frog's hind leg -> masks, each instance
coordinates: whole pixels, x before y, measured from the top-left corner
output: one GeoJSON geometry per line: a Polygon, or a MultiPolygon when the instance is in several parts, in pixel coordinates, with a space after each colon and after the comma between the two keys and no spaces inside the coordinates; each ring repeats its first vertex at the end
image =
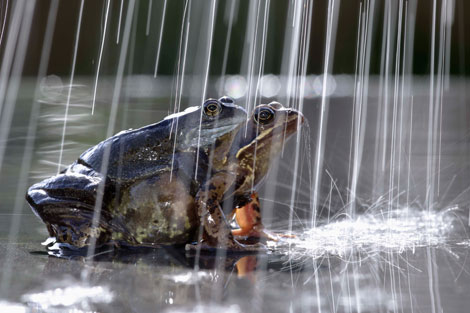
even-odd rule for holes
{"type": "Polygon", "coordinates": [[[203,243],[209,247],[220,248],[225,248],[231,250],[241,248],[241,245],[235,240],[223,211],[218,203],[212,203],[209,201],[210,205],[202,204],[200,207],[201,222],[203,227],[203,232],[202,237],[203,243]]]}
{"type": "MultiPolygon", "coordinates": [[[[58,243],[64,243],[76,247],[81,247],[85,246],[88,239],[91,235],[99,236],[99,228],[92,232],[93,207],[86,204],[68,200],[58,199],[53,199],[44,194],[44,201],[48,203],[35,202],[34,212],[40,217],[47,226],[47,228],[51,237],[55,237],[58,243]]],[[[37,195],[34,199],[38,200],[37,195]]]]}
{"type": "Polygon", "coordinates": [[[56,238],[58,243],[65,243],[77,247],[82,247],[88,244],[90,237],[96,237],[100,243],[107,237],[110,228],[105,221],[109,220],[108,213],[102,210],[98,223],[93,223],[96,196],[96,192],[100,179],[77,173],[72,174],[61,174],[45,180],[30,187],[26,196],[28,202],[37,216],[46,224],[50,235],[56,238]]]}
{"type": "Polygon", "coordinates": [[[227,219],[220,205],[221,199],[228,185],[232,184],[235,177],[228,173],[218,173],[211,178],[210,182],[200,190],[196,196],[196,202],[198,213],[203,230],[202,237],[202,241],[198,245],[203,246],[216,248],[235,251],[255,251],[261,248],[256,245],[244,245],[238,242],[234,237],[227,219]]]}

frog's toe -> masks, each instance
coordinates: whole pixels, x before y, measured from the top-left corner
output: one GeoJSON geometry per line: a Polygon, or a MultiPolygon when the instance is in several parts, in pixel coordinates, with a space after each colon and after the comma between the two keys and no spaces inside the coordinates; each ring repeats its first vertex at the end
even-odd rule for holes
{"type": "Polygon", "coordinates": [[[256,242],[256,243],[245,244],[240,243],[241,249],[240,251],[251,252],[266,252],[269,250],[267,246],[264,244],[260,242],[256,242]]]}
{"type": "Polygon", "coordinates": [[[296,235],[291,233],[287,233],[283,234],[284,233],[280,233],[275,235],[279,238],[278,239],[280,238],[287,239],[293,239],[299,237],[296,235]]]}

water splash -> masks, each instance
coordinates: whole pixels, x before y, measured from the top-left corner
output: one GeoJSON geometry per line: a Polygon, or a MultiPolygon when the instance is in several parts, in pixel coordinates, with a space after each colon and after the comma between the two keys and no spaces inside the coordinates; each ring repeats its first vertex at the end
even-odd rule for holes
{"type": "Polygon", "coordinates": [[[399,253],[406,251],[413,251],[419,247],[441,246],[449,241],[449,235],[454,233],[458,225],[458,219],[454,213],[458,208],[453,208],[439,212],[406,208],[389,211],[385,210],[374,214],[369,213],[352,218],[338,219],[329,223],[297,233],[295,238],[286,240],[280,244],[273,244],[276,250],[282,251],[290,246],[289,250],[293,259],[308,257],[317,258],[331,256],[337,256],[343,258],[350,258],[351,253],[366,257],[383,252],[388,253],[394,252],[399,253]]]}

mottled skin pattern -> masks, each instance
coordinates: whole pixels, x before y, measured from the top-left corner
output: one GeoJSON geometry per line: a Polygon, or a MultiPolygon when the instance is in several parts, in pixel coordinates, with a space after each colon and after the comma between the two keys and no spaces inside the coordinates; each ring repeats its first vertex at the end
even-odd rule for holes
{"type": "Polygon", "coordinates": [[[245,129],[241,129],[235,139],[229,156],[227,165],[224,170],[211,177],[195,197],[204,230],[203,239],[203,246],[223,248],[231,250],[256,250],[258,245],[243,245],[233,236],[251,236],[266,237],[270,239],[276,238],[265,231],[262,224],[258,197],[255,190],[267,173],[271,159],[279,154],[286,139],[296,132],[304,119],[300,112],[285,108],[280,103],[274,102],[267,105],[262,105],[255,108],[252,116],[248,121],[245,129]],[[228,224],[227,219],[222,209],[222,202],[231,200],[236,210],[228,213],[235,216],[241,229],[232,231],[228,224]]]}
{"type": "Polygon", "coordinates": [[[138,129],[122,132],[104,141],[84,152],[78,160],[58,175],[45,180],[30,187],[26,197],[33,210],[46,224],[50,235],[60,243],[79,248],[88,245],[91,237],[96,238],[98,245],[111,242],[136,246],[152,246],[158,244],[183,244],[193,241],[196,237],[196,230],[200,224],[195,201],[196,195],[209,178],[226,164],[228,153],[238,129],[247,121],[245,109],[233,104],[232,100],[224,97],[218,100],[211,99],[206,101],[203,106],[170,116],[161,122],[138,129]]]}

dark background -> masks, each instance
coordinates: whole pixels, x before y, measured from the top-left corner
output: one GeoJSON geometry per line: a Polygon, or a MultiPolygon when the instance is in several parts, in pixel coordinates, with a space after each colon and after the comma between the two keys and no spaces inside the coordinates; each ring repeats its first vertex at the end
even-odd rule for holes
{"type": "MultiPolygon", "coordinates": [[[[136,2],[132,42],[135,49],[127,74],[153,74],[156,50],[160,31],[160,20],[164,0],[152,0],[150,34],[146,37],[146,26],[150,0],[141,0],[136,2]]],[[[106,0],[85,0],[77,62],[76,75],[93,75],[96,71],[101,39],[103,35],[106,0]]],[[[80,3],[78,0],[60,1],[48,73],[64,76],[70,72],[80,3]]],[[[353,74],[355,70],[356,50],[359,12],[362,1],[355,0],[337,1],[340,5],[339,17],[333,68],[333,74],[353,74]]],[[[429,0],[407,1],[409,7],[416,5],[415,28],[412,71],[418,75],[429,75],[430,71],[433,1],[429,0]]],[[[452,25],[450,67],[450,73],[456,75],[468,75],[470,71],[470,63],[467,56],[470,46],[470,23],[466,18],[470,10],[470,2],[466,0],[456,0],[454,19],[452,25]]],[[[265,63],[265,73],[280,74],[289,0],[270,1],[265,63]]],[[[167,7],[158,72],[162,75],[173,75],[176,71],[176,62],[185,1],[181,0],[172,0],[167,2],[167,7]]],[[[313,16],[307,73],[322,73],[325,42],[328,0],[313,1],[313,16]]],[[[248,0],[237,0],[235,17],[231,36],[226,74],[238,74],[240,70],[244,42],[247,37],[248,0]]],[[[50,3],[50,0],[37,1],[24,72],[25,75],[36,75],[50,3]]],[[[211,58],[210,75],[221,75],[222,63],[228,26],[227,17],[232,1],[217,1],[214,41],[211,58]]],[[[107,37],[101,71],[104,75],[114,75],[119,52],[116,41],[121,1],[111,0],[107,37]]],[[[379,1],[375,2],[375,17],[373,30],[370,74],[380,74],[385,5],[397,6],[399,1],[379,1]]],[[[3,23],[7,1],[2,0],[0,17],[3,23]]],[[[191,5],[196,6],[210,3],[202,0],[194,0],[191,5]]],[[[439,24],[441,1],[437,1],[437,26],[439,24]]],[[[0,59],[3,54],[4,45],[0,46],[0,59]]],[[[435,33],[439,35],[439,25],[435,33]]],[[[11,18],[11,14],[7,14],[7,18],[11,18]]],[[[124,1],[125,8],[128,1],[124,1]]]]}

